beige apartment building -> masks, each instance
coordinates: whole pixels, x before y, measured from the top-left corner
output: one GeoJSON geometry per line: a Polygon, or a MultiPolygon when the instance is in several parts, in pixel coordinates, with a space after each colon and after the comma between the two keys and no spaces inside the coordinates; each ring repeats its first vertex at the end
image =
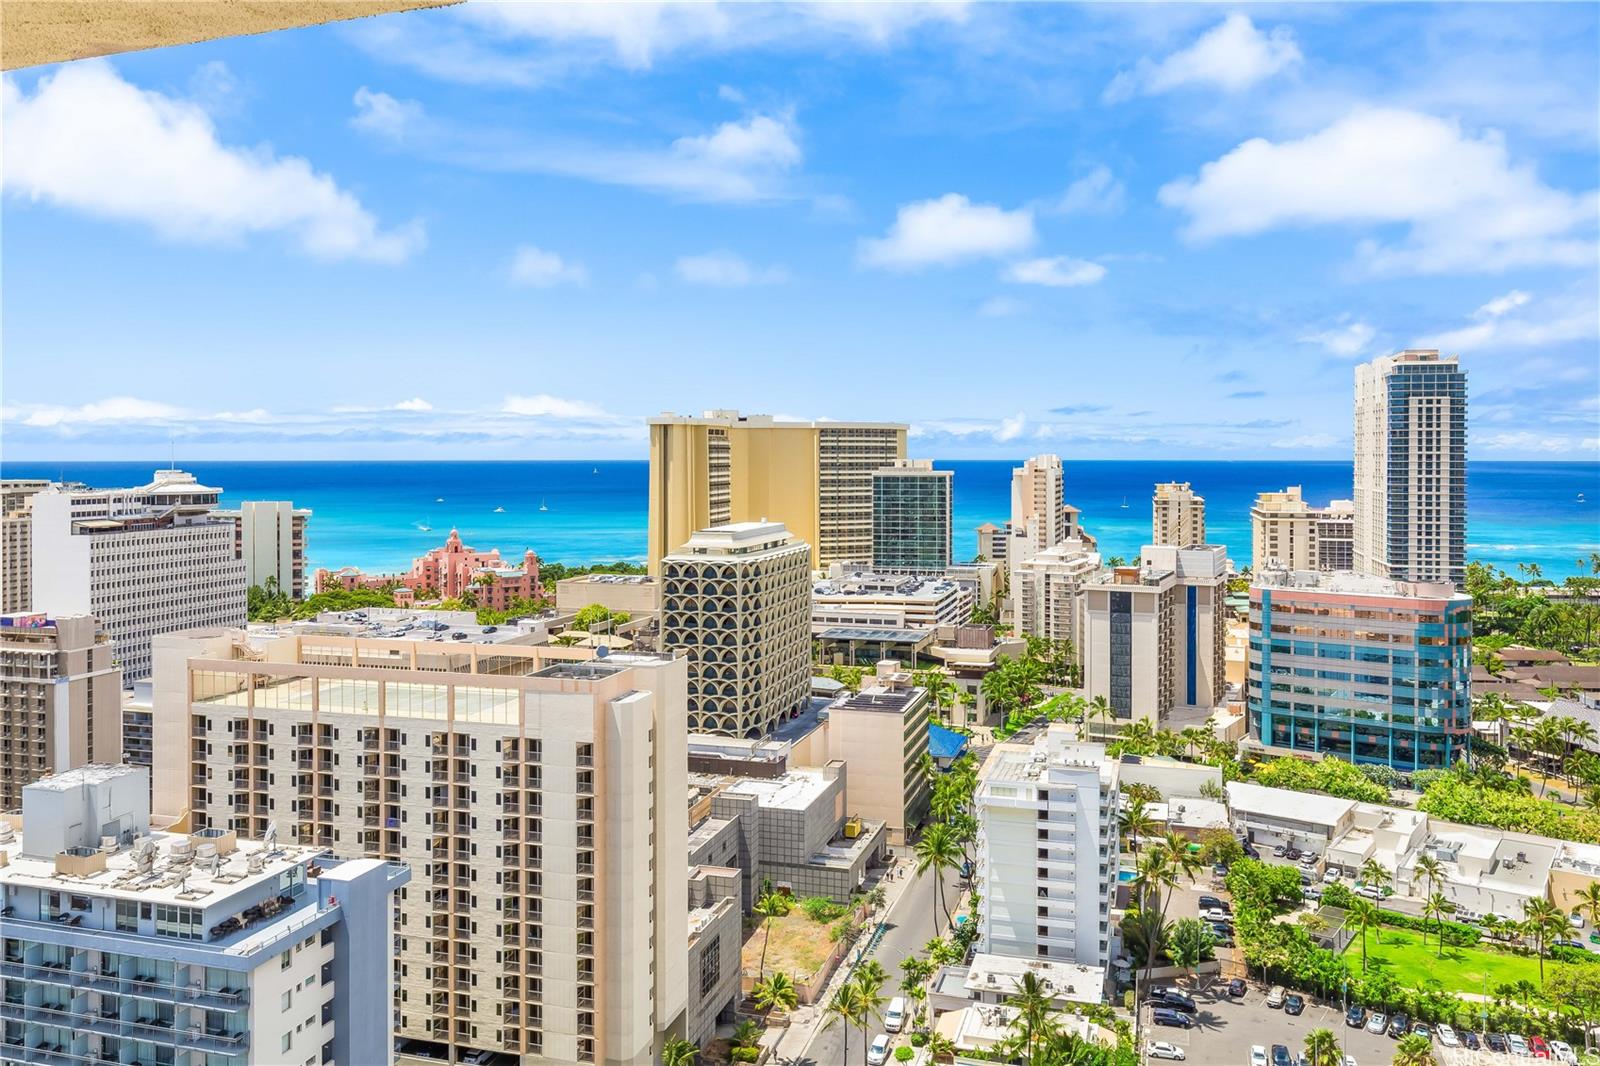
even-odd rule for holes
{"type": "Polygon", "coordinates": [[[88,763],[119,763],[122,755],[121,670],[114,659],[112,642],[96,619],[90,616],[49,617],[37,614],[7,614],[0,617],[0,811],[20,808],[23,787],[49,774],[61,773],[88,763]]]}
{"type": "Polygon", "coordinates": [[[1260,493],[1251,508],[1252,548],[1252,567],[1259,571],[1274,563],[1290,570],[1336,571],[1352,569],[1352,528],[1354,503],[1347,500],[1335,500],[1325,507],[1313,507],[1303,500],[1301,486],[1289,486],[1282,491],[1260,493]]]}
{"type": "Polygon", "coordinates": [[[692,731],[754,737],[768,734],[777,723],[804,710],[809,699],[811,668],[809,553],[807,545],[791,536],[781,522],[745,522],[698,530],[681,548],[662,559],[661,647],[679,651],[688,662],[688,718],[692,731]]]}
{"type": "Polygon", "coordinates": [[[585,661],[555,659],[572,651],[520,643],[525,637],[472,627],[368,637],[362,624],[328,623],[191,631],[156,639],[155,812],[186,815],[189,829],[212,827],[258,836],[274,823],[287,840],[348,856],[404,861],[413,875],[399,902],[396,936],[396,1049],[400,1063],[482,1062],[651,1064],[662,1041],[685,1026],[688,899],[686,855],[686,662],[666,657],[622,654],[585,661]]]}
{"type": "Polygon", "coordinates": [[[1157,483],[1152,500],[1152,544],[1182,547],[1206,543],[1205,499],[1194,493],[1189,482],[1157,483]]]}
{"type": "Polygon", "coordinates": [[[687,541],[696,530],[737,522],[780,521],[810,547],[809,564],[814,570],[836,560],[869,560],[873,549],[873,472],[905,458],[908,426],[896,423],[780,422],[767,415],[740,415],[737,411],[715,410],[698,417],[667,414],[649,420],[650,444],[648,559],[651,574],[659,574],[662,559],[687,541]]]}
{"type": "Polygon", "coordinates": [[[851,810],[869,819],[886,823],[890,844],[901,847],[926,815],[931,793],[929,782],[921,767],[922,756],[928,752],[928,730],[933,703],[926,689],[911,686],[909,673],[901,671],[897,662],[880,663],[875,684],[866,685],[861,692],[828,706],[825,733],[830,758],[849,765],[851,810]]]}
{"type": "Polygon", "coordinates": [[[296,600],[302,600],[308,592],[305,579],[306,527],[312,515],[312,510],[294,507],[290,501],[244,501],[237,510],[216,510],[212,517],[233,523],[235,531],[235,553],[245,563],[247,586],[264,586],[270,578],[279,590],[296,600]]]}
{"type": "Polygon", "coordinates": [[[49,486],[49,481],[35,479],[7,479],[0,482],[0,613],[31,610],[32,583],[31,542],[32,518],[30,508],[31,497],[49,486]]]}

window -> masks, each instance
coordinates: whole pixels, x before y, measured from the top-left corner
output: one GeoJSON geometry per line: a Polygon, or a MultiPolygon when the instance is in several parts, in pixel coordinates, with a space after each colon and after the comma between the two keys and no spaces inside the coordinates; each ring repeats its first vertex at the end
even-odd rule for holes
{"type": "Polygon", "coordinates": [[[285,970],[289,969],[292,963],[292,950],[286,950],[280,958],[280,970],[285,970]]]}
{"type": "Polygon", "coordinates": [[[202,938],[200,913],[197,909],[165,904],[155,904],[155,935],[182,939],[197,940],[202,938]]]}
{"type": "Polygon", "coordinates": [[[283,991],[281,995],[281,1011],[287,1012],[292,1007],[292,997],[293,989],[283,991]]]}
{"type": "Polygon", "coordinates": [[[702,956],[700,980],[700,996],[703,998],[711,994],[720,978],[720,942],[712,941],[702,956]]]}
{"type": "Polygon", "coordinates": [[[138,932],[138,902],[130,900],[117,900],[115,907],[115,929],[120,932],[138,932]]]}
{"type": "Polygon", "coordinates": [[[292,1032],[286,1032],[282,1035],[281,1042],[281,1051],[286,1053],[291,1049],[293,1036],[292,1032]]]}

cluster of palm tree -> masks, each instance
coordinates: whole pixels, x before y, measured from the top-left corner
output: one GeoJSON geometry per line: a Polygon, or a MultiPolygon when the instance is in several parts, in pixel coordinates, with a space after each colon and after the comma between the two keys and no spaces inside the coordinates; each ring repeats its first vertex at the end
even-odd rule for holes
{"type": "MultiPolygon", "coordinates": [[[[1138,845],[1139,837],[1154,835],[1147,832],[1131,832],[1130,836],[1136,856],[1135,873],[1130,883],[1133,899],[1122,925],[1125,939],[1132,945],[1142,945],[1144,950],[1144,975],[1141,985],[1148,985],[1155,961],[1167,939],[1168,930],[1166,916],[1173,892],[1182,879],[1192,883],[1202,864],[1198,855],[1191,847],[1189,840],[1180,834],[1169,831],[1141,849],[1138,845]]],[[[1123,820],[1124,832],[1134,829],[1139,829],[1138,818],[1145,814],[1134,815],[1135,805],[1131,805],[1123,820]]]]}
{"type": "Polygon", "coordinates": [[[931,785],[932,793],[929,804],[930,822],[914,845],[915,869],[919,876],[933,871],[936,879],[935,909],[933,915],[936,935],[952,922],[952,912],[945,899],[943,875],[974,863],[978,825],[972,809],[973,798],[977,785],[976,761],[969,755],[956,760],[947,771],[939,772],[931,759],[924,756],[922,768],[931,785]],[[945,926],[939,926],[939,916],[942,910],[945,926]]]}
{"type": "Polygon", "coordinates": [[[881,991],[889,975],[876,960],[869,959],[859,964],[828,1001],[824,1009],[827,1029],[839,1023],[844,1025],[845,1063],[849,1060],[849,1033],[852,1026],[862,1031],[862,1059],[865,1064],[868,1031],[880,1021],[887,999],[881,991]]]}
{"type": "Polygon", "coordinates": [[[912,672],[914,684],[927,690],[940,720],[949,720],[951,713],[961,705],[962,691],[951,679],[949,675],[943,668],[933,667],[912,672]]]}

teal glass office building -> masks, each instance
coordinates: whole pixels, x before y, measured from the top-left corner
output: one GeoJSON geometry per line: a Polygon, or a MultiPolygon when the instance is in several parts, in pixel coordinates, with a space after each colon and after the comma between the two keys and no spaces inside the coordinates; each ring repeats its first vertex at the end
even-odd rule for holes
{"type": "Polygon", "coordinates": [[[953,488],[951,471],[933,469],[929,461],[908,461],[875,471],[872,478],[873,550],[872,564],[876,570],[892,572],[941,572],[951,565],[953,488]]]}

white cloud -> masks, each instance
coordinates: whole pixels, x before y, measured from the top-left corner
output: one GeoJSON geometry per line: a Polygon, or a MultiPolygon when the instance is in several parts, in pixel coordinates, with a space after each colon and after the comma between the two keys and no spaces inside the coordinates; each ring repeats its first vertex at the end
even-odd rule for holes
{"type": "Polygon", "coordinates": [[[1600,306],[1593,292],[1583,292],[1537,301],[1528,293],[1514,290],[1483,305],[1473,312],[1471,324],[1425,337],[1419,344],[1449,353],[1540,348],[1568,342],[1600,337],[1600,306]]]}
{"type": "Polygon", "coordinates": [[[994,257],[1018,253],[1034,245],[1036,237],[1032,212],[1024,207],[1011,212],[991,204],[975,204],[963,195],[951,193],[938,198],[901,205],[896,220],[885,237],[860,241],[858,256],[863,264],[894,269],[914,269],[929,265],[948,265],[969,259],[994,257]]]}
{"type": "Polygon", "coordinates": [[[354,128],[397,140],[402,138],[425,119],[421,104],[413,100],[400,100],[384,92],[370,90],[365,86],[360,86],[352,98],[357,112],[349,121],[354,128]]]}
{"type": "Polygon", "coordinates": [[[1277,27],[1266,35],[1258,30],[1248,16],[1236,12],[1197,39],[1194,44],[1157,62],[1145,58],[1132,70],[1119,73],[1107,87],[1102,97],[1108,102],[1119,102],[1140,94],[1152,95],[1191,85],[1214,87],[1233,94],[1300,63],[1303,57],[1288,27],[1277,27]]]}
{"type": "Polygon", "coordinates": [[[614,417],[596,405],[583,401],[565,399],[545,394],[526,396],[512,394],[505,397],[501,411],[507,414],[528,417],[542,417],[562,419],[610,419],[614,417]]]}
{"type": "Polygon", "coordinates": [[[1027,423],[1026,417],[1020,412],[1014,416],[1003,418],[994,433],[994,439],[998,442],[1004,443],[1015,439],[1022,435],[1027,423]]]}
{"type": "Polygon", "coordinates": [[[510,267],[510,280],[518,286],[544,288],[564,283],[585,284],[588,279],[587,270],[580,264],[568,262],[559,254],[528,245],[522,245],[517,248],[510,267]]]}
{"type": "Polygon", "coordinates": [[[142,421],[163,421],[180,417],[182,410],[169,404],[130,397],[113,397],[76,406],[41,405],[12,412],[12,417],[20,416],[22,424],[32,427],[71,427],[76,424],[142,421]]]}
{"type": "Polygon", "coordinates": [[[1365,351],[1376,335],[1376,329],[1365,322],[1357,320],[1326,329],[1305,333],[1298,338],[1301,342],[1320,345],[1333,355],[1347,358],[1356,356],[1365,351]]]}
{"type": "Polygon", "coordinates": [[[275,155],[268,147],[246,148],[223,145],[210,117],[198,104],[132,86],[105,60],[83,60],[41,78],[31,96],[24,94],[12,77],[3,81],[4,187],[10,194],[99,216],[149,225],[166,238],[207,243],[231,242],[261,232],[285,232],[308,254],[325,259],[353,258],[393,263],[405,260],[425,244],[419,224],[384,230],[359,200],[301,158],[275,155]]]}
{"type": "Polygon", "coordinates": [[[1059,287],[1073,287],[1094,284],[1103,279],[1107,272],[1105,267],[1097,263],[1065,256],[1057,256],[1020,261],[1009,266],[1004,274],[1004,280],[1015,283],[1059,287]]]}
{"type": "Polygon", "coordinates": [[[1302,435],[1271,441],[1270,446],[1277,449],[1319,449],[1333,447],[1339,440],[1330,434],[1322,433],[1315,433],[1302,435]]]}
{"type": "Polygon", "coordinates": [[[1021,313],[1026,310],[1026,303],[1015,298],[1007,296],[995,296],[984,301],[977,307],[977,313],[983,317],[1010,317],[1021,313]]]}
{"type": "Polygon", "coordinates": [[[393,406],[393,410],[412,412],[427,412],[433,410],[433,405],[425,399],[418,397],[398,402],[393,406]]]}
{"type": "Polygon", "coordinates": [[[1180,179],[1161,187],[1159,200],[1188,214],[1186,236],[1194,240],[1256,234],[1278,228],[1320,225],[1401,225],[1410,227],[1404,240],[1387,246],[1370,239],[1359,246],[1364,267],[1375,274],[1394,274],[1498,271],[1528,265],[1592,266],[1598,254],[1593,234],[1600,196],[1593,191],[1577,195],[1545,185],[1531,166],[1513,164],[1499,132],[1472,137],[1454,123],[1408,110],[1360,110],[1305,138],[1277,143],[1255,138],[1202,167],[1197,177],[1180,179]]]}
{"type": "Polygon", "coordinates": [[[1098,164],[1085,176],[1071,183],[1063,194],[1050,208],[1057,214],[1111,214],[1120,210],[1124,204],[1126,190],[1123,184],[1113,176],[1108,167],[1098,164]]]}
{"type": "Polygon", "coordinates": [[[794,128],[790,116],[753,115],[742,121],[722,123],[712,134],[680,138],[672,146],[675,153],[686,158],[704,160],[713,164],[736,167],[758,167],[789,168],[801,162],[801,150],[794,137],[794,128]]]}
{"type": "Polygon", "coordinates": [[[680,257],[673,267],[681,281],[693,284],[726,287],[737,287],[781,283],[787,279],[787,271],[781,266],[756,267],[731,251],[718,250],[700,254],[680,257]]]}
{"type": "Polygon", "coordinates": [[[1600,450],[1600,437],[1582,437],[1542,434],[1529,431],[1514,431],[1510,432],[1487,434],[1474,434],[1471,439],[1472,447],[1492,451],[1531,452],[1550,454],[1572,453],[1590,458],[1600,450]]]}

